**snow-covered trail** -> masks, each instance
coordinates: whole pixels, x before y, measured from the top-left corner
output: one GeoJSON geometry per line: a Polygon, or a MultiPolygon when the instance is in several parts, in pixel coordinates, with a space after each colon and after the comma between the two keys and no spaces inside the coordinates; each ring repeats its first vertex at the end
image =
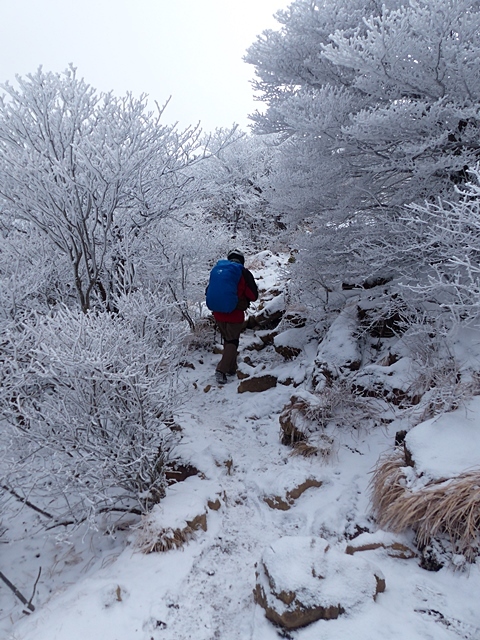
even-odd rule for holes
{"type": "MultiPolygon", "coordinates": [[[[176,455],[197,468],[201,474],[169,488],[162,510],[162,521],[173,528],[193,515],[182,511],[182,502],[174,498],[177,489],[219,499],[219,509],[208,508],[205,500],[198,504],[199,512],[207,510],[207,531],[200,530],[183,548],[145,555],[131,545],[106,564],[92,546],[92,560],[84,550],[77,574],[71,573],[71,585],[43,599],[35,614],[15,626],[9,640],[226,640],[275,640],[284,633],[266,620],[263,609],[254,603],[255,570],[264,550],[283,536],[321,536],[340,549],[344,549],[350,536],[364,529],[376,530],[369,516],[369,479],[379,455],[391,446],[393,435],[386,427],[361,428],[347,423],[337,430],[331,458],[291,456],[291,450],[279,443],[279,415],[296,388],[282,384],[261,393],[238,393],[239,379],[219,388],[214,381],[214,368],[219,358],[209,346],[191,351],[183,375],[187,399],[174,418],[181,429],[176,455]],[[287,494],[308,480],[314,484],[287,504],[287,494]]],[[[480,589],[480,564],[473,565],[469,573],[453,573],[448,567],[435,574],[419,568],[417,559],[391,558],[384,548],[363,552],[384,573],[388,589],[376,599],[335,620],[318,622],[284,636],[302,640],[343,640],[354,637],[358,640],[479,640],[478,593],[480,589]]],[[[240,354],[253,360],[263,374],[291,371],[297,381],[308,371],[316,351],[314,341],[293,361],[287,362],[269,346],[261,351],[249,350],[255,335],[249,330],[241,337],[240,354]]],[[[274,269],[256,273],[267,291],[278,285],[274,269]]],[[[411,540],[408,535],[397,538],[407,545],[411,540]]]]}
{"type": "Polygon", "coordinates": [[[218,512],[209,514],[208,544],[199,543],[202,548],[178,595],[174,606],[169,609],[164,638],[194,638],[198,640],[214,638],[253,638],[252,595],[255,582],[255,565],[259,559],[259,551],[281,535],[294,535],[307,526],[305,514],[296,514],[294,508],[284,511],[270,508],[263,498],[270,496],[285,496],[286,491],[311,477],[323,478],[324,472],[314,463],[304,458],[289,458],[287,449],[279,443],[278,413],[288,401],[293,390],[281,386],[259,394],[237,394],[238,380],[221,387],[213,386],[206,392],[218,356],[203,357],[204,364],[196,367],[201,379],[206,372],[206,385],[197,389],[195,396],[191,397],[188,409],[190,416],[180,416],[179,421],[185,428],[185,437],[180,449],[185,453],[190,450],[189,458],[213,480],[221,497],[221,507],[218,512]],[[199,451],[197,437],[200,432],[206,447],[199,451]],[[197,620],[198,626],[192,630],[192,620],[197,620]]]}
{"type": "MultiPolygon", "coordinates": [[[[209,514],[209,530],[189,546],[194,555],[191,570],[170,597],[163,630],[149,639],[244,640],[274,640],[283,634],[265,619],[264,611],[252,601],[256,566],[264,549],[282,536],[319,535],[340,546],[346,545],[346,536],[365,526],[375,530],[369,518],[369,476],[378,457],[390,445],[392,434],[381,428],[363,433],[352,428],[338,433],[335,452],[329,460],[291,456],[289,448],[280,445],[278,416],[295,389],[281,385],[262,393],[237,393],[238,381],[208,390],[217,356],[201,354],[198,366],[188,375],[205,381],[189,399],[188,413],[178,416],[186,431],[181,448],[214,482],[222,497],[220,510],[209,514]],[[322,486],[309,488],[286,510],[272,508],[264,499],[272,497],[284,498],[288,492],[308,479],[315,479],[322,486]]],[[[355,637],[359,640],[454,640],[459,637],[471,640],[480,638],[476,599],[466,582],[469,577],[446,570],[436,574],[420,569],[415,559],[405,560],[390,557],[382,550],[368,553],[369,559],[378,564],[387,578],[387,590],[377,601],[361,608],[353,615],[342,616],[336,621],[321,621],[290,634],[299,640],[316,640],[320,637],[334,640],[355,637]],[[463,593],[460,599],[453,595],[456,590],[463,593]],[[437,604],[444,613],[438,616],[437,604]]],[[[266,373],[275,368],[275,355],[265,353],[266,373]]],[[[472,584],[480,584],[479,566],[472,568],[472,584]]],[[[310,363],[305,354],[302,364],[307,370],[310,363]]],[[[409,543],[409,536],[399,536],[402,542],[409,543]]],[[[244,345],[250,340],[246,334],[244,345]]]]}

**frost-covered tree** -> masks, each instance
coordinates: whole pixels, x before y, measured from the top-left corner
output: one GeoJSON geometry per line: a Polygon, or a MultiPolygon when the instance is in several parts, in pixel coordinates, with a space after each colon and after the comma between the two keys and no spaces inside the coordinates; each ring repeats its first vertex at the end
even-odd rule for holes
{"type": "MultiPolygon", "coordinates": [[[[98,94],[70,69],[61,75],[41,71],[18,81],[18,89],[6,85],[0,103],[0,284],[1,361],[0,414],[6,426],[0,433],[0,448],[6,455],[4,484],[21,496],[35,496],[57,522],[94,521],[100,512],[118,509],[145,511],[162,497],[169,431],[165,426],[182,394],[176,380],[184,350],[186,321],[205,284],[196,270],[201,260],[208,270],[208,245],[194,215],[195,207],[184,205],[192,196],[192,166],[209,154],[198,129],[181,130],[161,124],[162,109],[149,113],[146,99],[98,94]]],[[[227,131],[220,144],[229,143],[227,131]]]]}
{"type": "Polygon", "coordinates": [[[268,105],[265,115],[254,114],[257,132],[277,132],[285,138],[279,150],[279,168],[274,182],[276,206],[292,213],[296,221],[303,221],[320,265],[325,265],[325,277],[331,282],[349,275],[352,279],[398,268],[388,247],[402,241],[396,230],[404,205],[440,195],[455,199],[455,187],[465,181],[468,169],[475,166],[480,152],[478,142],[480,78],[480,2],[468,0],[391,0],[382,3],[368,0],[296,0],[287,11],[277,14],[281,30],[265,32],[248,51],[246,61],[256,66],[257,88],[268,105]]]}
{"type": "Polygon", "coordinates": [[[95,522],[99,514],[109,511],[146,511],[163,497],[165,485],[165,464],[168,459],[170,432],[166,425],[178,400],[176,378],[182,351],[179,347],[181,328],[168,314],[162,301],[147,293],[137,292],[123,314],[89,312],[85,314],[79,310],[59,309],[49,318],[34,313],[19,326],[14,323],[4,329],[2,345],[3,366],[1,375],[0,412],[4,422],[1,442],[5,457],[1,468],[6,477],[2,482],[52,515],[53,521],[47,524],[95,522]]]}
{"type": "Polygon", "coordinates": [[[18,89],[6,83],[0,102],[0,198],[2,215],[24,220],[42,231],[56,248],[68,257],[71,271],[70,284],[75,289],[83,312],[90,309],[94,300],[108,306],[109,280],[115,272],[115,246],[128,233],[179,208],[184,203],[183,192],[190,179],[181,172],[202,154],[198,149],[200,130],[190,127],[180,132],[173,126],[161,124],[162,107],[155,113],[148,111],[146,97],[137,99],[129,95],[118,99],[111,94],[99,94],[70,68],[61,75],[41,71],[18,80],[18,89]]]}
{"type": "Polygon", "coordinates": [[[151,295],[163,298],[174,320],[186,322],[191,330],[195,330],[198,319],[204,315],[205,307],[205,289],[208,282],[208,275],[214,260],[224,255],[230,245],[230,234],[227,226],[220,221],[206,219],[204,212],[194,205],[184,208],[181,216],[157,220],[143,230],[141,235],[124,244],[122,251],[123,255],[134,257],[135,269],[127,275],[123,291],[119,291],[115,298],[115,305],[125,314],[128,306],[138,292],[147,292],[151,295]]]}
{"type": "Polygon", "coordinates": [[[55,250],[47,238],[36,228],[20,221],[8,228],[4,228],[0,234],[0,323],[18,319],[34,310],[44,313],[61,302],[68,304],[75,301],[75,292],[69,289],[69,265],[66,256],[55,250]]]}
{"type": "Polygon", "coordinates": [[[440,199],[420,205],[416,204],[407,208],[402,219],[402,229],[408,240],[412,254],[416,250],[422,253],[422,261],[416,265],[422,272],[422,276],[405,282],[413,299],[428,300],[431,306],[434,302],[440,308],[448,312],[448,317],[463,320],[478,319],[480,310],[480,174],[478,168],[469,173],[471,181],[458,192],[459,199],[451,203],[440,199]]]}
{"type": "Polygon", "coordinates": [[[275,152],[275,136],[262,137],[243,134],[227,146],[221,144],[227,132],[218,129],[209,139],[206,146],[209,156],[204,162],[197,164],[193,175],[196,183],[196,201],[204,213],[205,219],[218,224],[225,225],[234,239],[240,232],[250,237],[250,243],[263,247],[266,237],[270,236],[279,220],[267,214],[271,188],[270,178],[275,152]]]}
{"type": "Polygon", "coordinates": [[[354,113],[344,129],[345,140],[355,146],[350,158],[359,176],[381,203],[388,206],[399,205],[441,193],[452,194],[455,184],[466,181],[466,169],[475,167],[480,151],[478,141],[480,85],[480,3],[469,0],[425,0],[406,4],[394,11],[383,10],[379,15],[365,18],[366,33],[341,31],[331,35],[332,43],[324,47],[324,55],[335,64],[345,66],[355,72],[354,89],[369,97],[370,105],[354,113]]]}

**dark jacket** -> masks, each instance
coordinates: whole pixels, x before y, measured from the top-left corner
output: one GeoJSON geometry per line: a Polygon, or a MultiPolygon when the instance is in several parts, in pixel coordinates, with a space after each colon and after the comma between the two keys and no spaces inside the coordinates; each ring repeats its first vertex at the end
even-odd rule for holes
{"type": "Polygon", "coordinates": [[[245,320],[245,316],[244,312],[248,307],[251,302],[258,299],[258,289],[252,273],[243,266],[242,274],[239,281],[237,289],[238,297],[238,301],[237,308],[233,311],[229,313],[213,312],[214,317],[218,322],[237,323],[241,323],[245,320]]]}

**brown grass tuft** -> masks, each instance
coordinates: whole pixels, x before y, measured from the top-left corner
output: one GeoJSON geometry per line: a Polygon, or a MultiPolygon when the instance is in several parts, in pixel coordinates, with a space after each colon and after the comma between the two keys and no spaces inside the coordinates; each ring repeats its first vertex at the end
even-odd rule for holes
{"type": "Polygon", "coordinates": [[[285,406],[283,412],[279,415],[280,429],[280,437],[282,444],[289,446],[293,446],[298,443],[304,443],[307,439],[308,431],[306,428],[305,421],[301,419],[305,416],[308,408],[308,404],[303,399],[299,399],[294,396],[289,404],[285,406]],[[301,428],[300,429],[298,423],[300,423],[301,428]]]}
{"type": "Polygon", "coordinates": [[[403,469],[406,465],[403,454],[398,452],[393,455],[382,458],[376,468],[372,481],[372,505],[377,517],[377,521],[380,527],[389,529],[397,533],[411,527],[416,531],[418,547],[423,548],[434,537],[440,534],[446,534],[450,539],[456,553],[462,553],[470,562],[479,554],[480,506],[480,470],[466,472],[453,478],[432,482],[417,490],[413,491],[406,487],[406,477],[403,469]]]}
{"type": "Polygon", "coordinates": [[[292,456],[296,456],[311,457],[319,455],[319,451],[318,448],[305,442],[297,442],[293,444],[291,453],[289,454],[292,456]]]}
{"type": "Polygon", "coordinates": [[[291,456],[296,456],[311,457],[315,456],[321,458],[325,461],[331,456],[334,448],[334,439],[326,434],[320,434],[320,436],[314,436],[315,444],[307,440],[294,443],[292,446],[291,456]]]}
{"type": "Polygon", "coordinates": [[[195,535],[195,530],[188,526],[183,529],[174,529],[168,528],[154,534],[154,536],[149,536],[148,532],[144,531],[137,541],[136,547],[143,553],[147,554],[155,552],[164,552],[182,547],[195,535]]]}

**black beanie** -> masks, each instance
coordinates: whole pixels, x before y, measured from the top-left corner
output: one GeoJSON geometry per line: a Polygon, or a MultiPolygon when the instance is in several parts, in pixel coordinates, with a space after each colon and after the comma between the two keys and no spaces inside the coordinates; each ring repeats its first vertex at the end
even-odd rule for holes
{"type": "Polygon", "coordinates": [[[234,249],[228,252],[227,258],[228,260],[237,262],[243,265],[244,265],[245,261],[244,255],[241,251],[237,249],[234,249]]]}

